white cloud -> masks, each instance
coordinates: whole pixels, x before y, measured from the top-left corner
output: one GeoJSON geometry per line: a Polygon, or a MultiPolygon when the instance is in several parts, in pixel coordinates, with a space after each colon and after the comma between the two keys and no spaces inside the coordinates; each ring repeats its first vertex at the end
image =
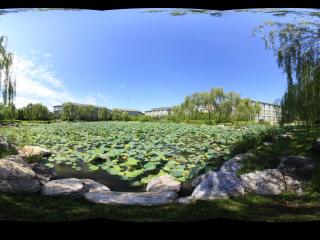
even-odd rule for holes
{"type": "Polygon", "coordinates": [[[13,68],[14,76],[16,77],[17,87],[16,93],[17,97],[15,102],[17,107],[22,107],[30,103],[41,102],[46,105],[51,109],[53,105],[58,104],[64,101],[71,101],[74,99],[65,88],[61,80],[56,77],[56,73],[52,71],[47,63],[41,64],[36,63],[34,60],[19,56],[16,54],[14,55],[13,68]]]}
{"type": "MultiPolygon", "coordinates": [[[[31,58],[22,57],[16,54],[14,55],[13,68],[13,72],[16,79],[17,87],[15,103],[17,108],[23,107],[30,103],[41,103],[47,106],[51,110],[54,105],[58,105],[68,101],[86,104],[99,105],[110,107],[110,100],[113,98],[112,95],[106,95],[97,90],[97,91],[76,96],[72,95],[64,85],[62,80],[58,78],[57,73],[51,69],[53,68],[48,58],[40,63],[39,61],[40,52],[34,51],[36,55],[32,55],[31,58]]],[[[127,87],[127,83],[121,83],[118,88],[114,91],[113,95],[127,87]]]]}
{"type": "Polygon", "coordinates": [[[51,54],[49,53],[47,53],[43,55],[45,58],[50,58],[51,56],[51,54]]]}

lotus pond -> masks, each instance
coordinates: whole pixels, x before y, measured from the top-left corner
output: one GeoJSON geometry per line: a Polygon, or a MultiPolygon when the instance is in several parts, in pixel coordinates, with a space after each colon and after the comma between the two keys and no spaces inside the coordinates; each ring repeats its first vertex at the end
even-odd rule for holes
{"type": "Polygon", "coordinates": [[[223,161],[229,159],[234,152],[235,146],[239,146],[245,139],[251,139],[255,144],[270,135],[270,132],[274,132],[274,127],[261,124],[251,124],[238,127],[221,125],[213,126],[205,126],[177,123],[143,122],[109,122],[62,122],[46,124],[35,124],[27,123],[14,127],[0,127],[0,134],[19,146],[30,145],[35,145],[43,147],[51,151],[52,155],[43,161],[48,167],[53,168],[63,177],[73,176],[97,179],[111,187],[109,182],[125,183],[137,189],[145,184],[153,177],[166,174],[170,174],[183,183],[208,170],[220,167],[223,161]]]}

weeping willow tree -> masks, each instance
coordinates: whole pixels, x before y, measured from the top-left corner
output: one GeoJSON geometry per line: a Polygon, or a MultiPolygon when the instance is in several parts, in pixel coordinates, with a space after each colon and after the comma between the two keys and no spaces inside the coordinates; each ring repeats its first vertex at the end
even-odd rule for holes
{"type": "Polygon", "coordinates": [[[0,89],[2,92],[3,103],[5,106],[14,104],[13,103],[13,102],[16,92],[16,82],[12,77],[12,72],[13,54],[7,51],[6,46],[7,48],[7,39],[5,36],[1,36],[3,37],[0,37],[0,89]]]}
{"type": "Polygon", "coordinates": [[[320,22],[316,19],[313,21],[301,21],[294,23],[282,23],[269,21],[257,28],[253,35],[260,33],[265,42],[267,48],[273,50],[277,58],[278,66],[283,69],[287,77],[287,88],[281,100],[282,110],[282,122],[287,122],[298,121],[308,126],[309,131],[312,124],[320,121],[320,22]]]}

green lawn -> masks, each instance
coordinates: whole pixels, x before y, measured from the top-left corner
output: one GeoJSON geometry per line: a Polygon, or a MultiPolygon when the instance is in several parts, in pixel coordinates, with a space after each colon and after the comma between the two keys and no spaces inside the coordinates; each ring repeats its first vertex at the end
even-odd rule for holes
{"type": "Polygon", "coordinates": [[[40,195],[28,194],[21,195],[9,194],[0,194],[0,220],[27,221],[65,221],[80,220],[96,218],[103,218],[111,220],[136,221],[189,221],[222,218],[235,220],[256,221],[313,221],[320,220],[320,194],[313,193],[299,198],[291,194],[286,194],[279,196],[265,196],[249,195],[244,198],[236,198],[227,200],[201,201],[188,205],[171,204],[163,206],[146,207],[138,206],[111,206],[95,204],[87,202],[81,199],[73,200],[66,197],[58,197],[52,198],[40,195]]]}

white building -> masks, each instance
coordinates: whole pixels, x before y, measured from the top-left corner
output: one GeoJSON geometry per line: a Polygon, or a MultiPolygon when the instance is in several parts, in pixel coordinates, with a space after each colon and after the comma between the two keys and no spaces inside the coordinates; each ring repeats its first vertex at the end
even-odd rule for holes
{"type": "Polygon", "coordinates": [[[261,110],[259,114],[254,114],[250,116],[250,118],[251,120],[260,121],[260,120],[272,122],[279,122],[281,117],[281,106],[279,105],[268,103],[257,101],[251,100],[252,104],[258,103],[261,107],[261,110]]]}
{"type": "Polygon", "coordinates": [[[161,107],[159,108],[152,108],[151,110],[147,111],[145,111],[145,115],[153,117],[157,117],[168,116],[170,113],[171,115],[172,107],[161,107]]]}

